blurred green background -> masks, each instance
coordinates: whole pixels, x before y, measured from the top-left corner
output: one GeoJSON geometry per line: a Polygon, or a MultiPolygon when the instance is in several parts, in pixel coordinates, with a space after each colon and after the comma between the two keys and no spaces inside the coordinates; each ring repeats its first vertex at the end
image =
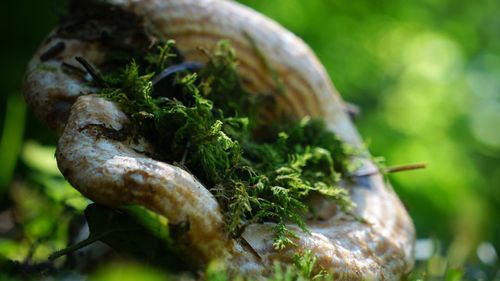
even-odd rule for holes
{"type": "MultiPolygon", "coordinates": [[[[385,157],[387,165],[427,162],[427,170],[409,172],[388,176],[414,220],[419,240],[417,254],[420,260],[418,268],[430,276],[440,277],[448,267],[460,269],[466,279],[483,280],[500,279],[498,255],[500,251],[500,0],[467,1],[463,0],[374,1],[324,0],[244,0],[240,1],[273,18],[306,41],[324,64],[337,88],[346,100],[358,105],[363,112],[356,123],[374,155],[385,157]]],[[[26,64],[37,47],[56,22],[58,13],[63,10],[64,0],[3,1],[1,5],[0,86],[0,257],[21,260],[26,259],[43,260],[50,252],[65,245],[67,226],[56,222],[81,212],[85,204],[62,179],[55,168],[53,153],[56,139],[53,133],[38,122],[26,108],[21,97],[21,83],[26,64]],[[11,215],[15,218],[12,223],[23,222],[23,227],[13,232],[6,217],[11,215]],[[46,202],[65,202],[61,206],[46,202]]]]}

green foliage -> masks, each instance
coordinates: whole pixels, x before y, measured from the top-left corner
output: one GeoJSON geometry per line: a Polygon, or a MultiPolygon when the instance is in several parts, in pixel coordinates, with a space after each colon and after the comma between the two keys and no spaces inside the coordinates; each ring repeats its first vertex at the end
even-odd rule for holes
{"type": "Polygon", "coordinates": [[[2,108],[2,114],[0,114],[0,118],[4,117],[4,125],[0,137],[0,163],[2,163],[2,167],[0,170],[0,198],[5,193],[13,174],[19,152],[22,145],[22,139],[24,131],[24,122],[26,114],[26,106],[17,92],[15,95],[10,95],[7,100],[6,110],[2,108]]]}
{"type": "Polygon", "coordinates": [[[170,40],[163,45],[157,45],[155,50],[153,50],[144,57],[149,66],[148,72],[159,72],[166,68],[168,65],[172,64],[172,59],[177,58],[173,51],[174,46],[176,41],[170,40]]]}
{"type": "MultiPolygon", "coordinates": [[[[285,265],[277,261],[274,263],[274,267],[266,280],[273,281],[306,281],[308,280],[323,281],[333,280],[332,275],[317,265],[317,257],[313,255],[309,249],[304,252],[295,254],[293,258],[293,264],[285,265]]],[[[210,281],[218,281],[235,280],[242,281],[247,280],[249,281],[254,279],[244,276],[230,276],[224,264],[217,261],[210,263],[206,270],[203,280],[210,281]]]]}
{"type": "Polygon", "coordinates": [[[147,136],[155,145],[159,152],[156,158],[171,163],[176,163],[196,175],[215,195],[225,212],[229,233],[237,236],[249,222],[271,221],[276,223],[275,229],[276,233],[275,248],[280,249],[293,244],[293,233],[284,225],[289,222],[296,223],[303,231],[308,232],[302,216],[310,210],[305,199],[314,191],[335,201],[345,211],[349,212],[353,208],[347,191],[338,187],[338,180],[347,173],[348,148],[332,133],[328,131],[323,121],[306,118],[294,123],[291,117],[256,133],[262,122],[259,118],[259,99],[257,94],[247,92],[241,85],[237,71],[237,61],[233,50],[226,41],[221,42],[215,50],[207,52],[208,62],[198,73],[180,72],[173,77],[169,87],[157,89],[151,80],[162,67],[169,66],[166,62],[169,58],[174,58],[175,54],[169,52],[174,46],[170,40],[164,47],[156,47],[161,51],[146,55],[146,65],[139,65],[134,61],[116,73],[109,73],[102,79],[108,87],[101,90],[102,96],[117,102],[134,121],[136,134],[147,136]]]}
{"type": "Polygon", "coordinates": [[[11,200],[15,203],[14,208],[3,210],[2,224],[6,226],[12,225],[12,233],[18,233],[19,239],[15,241],[0,238],[0,256],[15,260],[31,260],[38,261],[58,247],[62,247],[67,239],[69,223],[73,217],[81,213],[87,204],[88,200],[84,198],[65,181],[62,175],[58,172],[54,157],[55,147],[46,147],[34,142],[26,142],[21,150],[21,163],[31,170],[24,180],[18,182],[10,191],[11,200]],[[5,214],[13,213],[11,216],[5,214]]]}
{"type": "Polygon", "coordinates": [[[317,268],[317,264],[318,258],[314,256],[311,250],[307,250],[302,253],[298,253],[294,255],[293,259],[295,267],[302,277],[306,278],[306,280],[331,280],[332,276],[325,270],[321,269],[318,273],[314,274],[314,272],[317,268]]]}
{"type": "MultiPolygon", "coordinates": [[[[397,1],[390,0],[376,1],[317,1],[283,0],[267,1],[238,0],[273,18],[298,35],[311,46],[331,75],[337,88],[345,99],[361,106],[362,114],[356,122],[362,135],[372,139],[370,149],[376,154],[386,156],[388,164],[415,161],[427,161],[430,168],[423,173],[417,172],[391,176],[391,181],[415,222],[419,238],[434,237],[443,243],[440,250],[443,255],[450,244],[457,245],[447,258],[461,260],[470,252],[463,280],[472,280],[471,274],[497,280],[498,262],[493,265],[483,264],[476,256],[476,242],[480,239],[492,242],[498,253],[500,249],[500,225],[493,217],[500,212],[500,190],[497,185],[500,179],[498,133],[498,104],[500,37],[498,33],[498,13],[500,2],[487,0],[473,1],[453,0],[397,1]]],[[[33,223],[40,217],[45,220],[45,208],[37,204],[46,189],[28,179],[34,172],[31,166],[25,165],[13,156],[20,146],[13,136],[22,136],[19,132],[23,125],[22,118],[11,118],[7,121],[4,115],[9,111],[20,113],[22,109],[9,103],[9,95],[19,92],[20,82],[25,74],[26,64],[41,41],[57,22],[57,11],[67,1],[6,1],[2,20],[6,23],[0,27],[7,36],[2,45],[2,60],[0,91],[0,122],[4,129],[2,138],[9,136],[9,145],[1,145],[0,159],[0,173],[14,181],[5,183],[0,211],[15,208],[18,219],[13,237],[1,232],[0,248],[9,250],[0,253],[10,259],[22,260],[30,245],[37,237],[27,236],[22,227],[27,218],[33,223]],[[8,173],[15,166],[12,178],[8,173]]],[[[18,141],[34,140],[45,145],[56,145],[56,135],[38,122],[32,114],[27,114],[23,139],[18,141]]],[[[41,242],[51,250],[37,250],[32,260],[39,261],[45,258],[55,245],[62,248],[67,235],[58,230],[57,239],[41,242]]],[[[62,179],[45,177],[45,186],[57,191],[72,190],[68,183],[60,184],[62,179]]],[[[114,273],[125,272],[129,264],[113,264],[109,270],[114,273]]],[[[64,201],[46,200],[44,204],[60,210],[64,201]]],[[[442,280],[436,274],[414,280],[442,280]]],[[[58,225],[62,228],[66,221],[58,220],[58,225]]],[[[1,263],[0,275],[6,271],[1,263]]],[[[51,155],[42,158],[54,161],[51,155]]],[[[56,213],[49,216],[59,218],[56,213]]]]}

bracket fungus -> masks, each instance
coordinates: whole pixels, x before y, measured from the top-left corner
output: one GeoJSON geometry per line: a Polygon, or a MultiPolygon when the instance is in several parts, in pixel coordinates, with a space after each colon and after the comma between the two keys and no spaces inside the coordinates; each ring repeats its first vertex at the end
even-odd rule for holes
{"type": "MultiPolygon", "coordinates": [[[[189,225],[178,239],[181,251],[195,266],[204,266],[216,259],[224,261],[231,272],[246,274],[258,278],[268,275],[274,261],[291,262],[295,253],[308,250],[317,257],[317,266],[331,272],[336,280],[394,280],[404,277],[413,267],[414,226],[403,205],[380,173],[371,173],[343,182],[355,206],[353,213],[364,220],[357,220],[334,208],[336,203],[319,198],[316,203],[325,209],[322,219],[306,219],[307,233],[291,223],[286,226],[295,231],[294,246],[278,250],[273,245],[273,222],[257,222],[247,225],[238,237],[232,237],[226,232],[224,215],[220,205],[212,193],[189,171],[171,163],[166,163],[153,158],[155,147],[147,137],[136,137],[131,134],[131,120],[118,104],[99,95],[99,89],[90,82],[89,72],[109,68],[113,63],[110,55],[118,50],[129,54],[148,47],[156,40],[174,40],[179,51],[185,61],[204,63],[208,58],[200,49],[212,50],[220,40],[229,39],[236,52],[238,63],[238,74],[242,77],[243,85],[251,93],[276,93],[276,78],[280,79],[281,89],[274,106],[263,113],[268,122],[274,122],[278,108],[298,118],[306,116],[323,119],[328,129],[349,145],[363,150],[362,142],[346,111],[346,107],[317,58],[303,41],[270,19],[238,3],[221,0],[110,0],[106,1],[71,1],[69,12],[43,43],[30,62],[24,84],[25,98],[38,118],[60,135],[56,156],[59,168],[68,181],[85,196],[98,203],[113,207],[131,204],[141,205],[168,218],[170,224],[189,225]],[[85,58],[86,70],[75,63],[75,57],[85,58]]],[[[369,157],[362,157],[357,174],[376,169],[369,157]]],[[[197,63],[189,67],[198,68],[197,63]]]]}

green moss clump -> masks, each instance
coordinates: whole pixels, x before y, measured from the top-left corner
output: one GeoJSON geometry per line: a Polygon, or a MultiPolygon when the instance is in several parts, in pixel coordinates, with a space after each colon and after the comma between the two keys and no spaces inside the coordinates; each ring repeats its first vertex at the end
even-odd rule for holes
{"type": "Polygon", "coordinates": [[[275,223],[275,247],[280,250],[293,243],[293,232],[286,227],[286,223],[295,223],[304,231],[308,231],[303,217],[311,210],[306,198],[313,193],[318,193],[333,200],[345,211],[350,211],[353,205],[346,190],[338,186],[339,180],[348,173],[349,148],[327,129],[323,121],[307,118],[294,122],[292,118],[285,118],[265,127],[260,112],[263,96],[249,93],[244,89],[237,73],[237,62],[235,54],[227,42],[221,42],[216,49],[208,53],[209,60],[200,71],[179,71],[169,77],[167,85],[160,88],[153,84],[153,77],[179,59],[174,52],[174,43],[170,41],[155,48],[142,59],[140,64],[133,61],[119,71],[103,75],[104,86],[100,91],[103,96],[118,103],[134,122],[136,133],[145,136],[154,143],[159,153],[153,157],[159,160],[180,165],[191,172],[215,195],[225,214],[229,232],[237,237],[248,223],[269,221],[275,223]]]}

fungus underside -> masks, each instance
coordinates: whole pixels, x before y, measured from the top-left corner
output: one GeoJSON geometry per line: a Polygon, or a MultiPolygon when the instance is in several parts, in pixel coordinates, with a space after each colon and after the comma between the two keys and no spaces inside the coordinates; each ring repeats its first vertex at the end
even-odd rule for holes
{"type": "Polygon", "coordinates": [[[180,166],[195,175],[215,196],[224,212],[228,231],[234,236],[239,236],[247,225],[254,222],[274,222],[275,238],[274,245],[278,250],[293,244],[294,232],[287,228],[286,223],[295,223],[304,231],[308,232],[304,219],[306,215],[314,213],[313,206],[307,203],[310,195],[317,193],[334,201],[343,211],[350,212],[353,206],[347,191],[339,186],[340,179],[348,175],[351,149],[333,133],[327,130],[324,121],[308,118],[298,119],[285,115],[272,122],[262,120],[264,104],[273,104],[273,99],[262,93],[249,93],[242,85],[242,80],[237,73],[237,61],[234,51],[226,41],[221,41],[214,50],[205,51],[209,61],[198,69],[188,62],[183,62],[176,51],[174,41],[154,45],[143,57],[135,58],[124,67],[101,74],[98,81],[101,95],[110,100],[117,102],[120,107],[132,119],[134,134],[147,137],[155,145],[155,159],[180,166]],[[159,73],[165,74],[165,69],[170,70],[162,79],[157,79],[159,73]]]}

